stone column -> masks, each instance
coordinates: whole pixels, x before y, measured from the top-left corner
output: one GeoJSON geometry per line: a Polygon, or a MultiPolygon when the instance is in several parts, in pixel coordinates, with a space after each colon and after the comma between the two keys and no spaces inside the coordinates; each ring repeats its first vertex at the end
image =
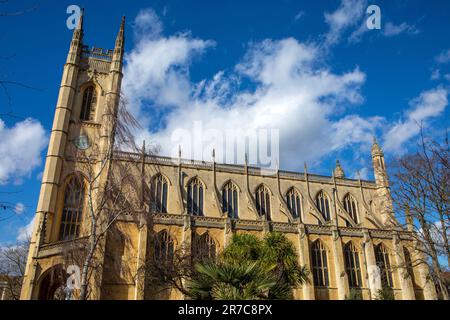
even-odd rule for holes
{"type": "MultiPolygon", "coordinates": [[[[192,239],[191,216],[187,214],[185,215],[184,216],[184,223],[182,235],[183,239],[182,240],[182,251],[184,255],[190,255],[191,253],[192,239]]],[[[190,298],[183,294],[183,299],[188,299],[190,298]]],[[[185,286],[185,281],[183,278],[182,283],[182,285],[185,286]]]]}
{"type": "Polygon", "coordinates": [[[421,264],[420,268],[419,266],[419,271],[423,285],[423,291],[424,299],[427,300],[436,300],[438,299],[436,289],[433,281],[429,276],[429,270],[427,265],[423,264],[421,264]]]}
{"type": "Polygon", "coordinates": [[[303,299],[306,300],[314,300],[315,298],[314,289],[314,285],[311,267],[309,249],[309,243],[308,238],[306,234],[305,226],[300,222],[298,226],[299,236],[299,264],[303,266],[305,264],[308,269],[309,273],[308,277],[308,281],[302,285],[303,299]]]}
{"type": "Polygon", "coordinates": [[[348,279],[345,271],[343,250],[342,241],[337,228],[332,229],[332,235],[333,239],[332,244],[333,256],[336,281],[338,289],[338,296],[339,300],[345,300],[349,293],[348,279]]]}
{"type": "Polygon", "coordinates": [[[363,232],[364,239],[363,242],[364,251],[366,266],[366,272],[368,276],[368,286],[370,290],[372,299],[375,299],[378,291],[382,288],[380,274],[379,269],[376,264],[375,252],[372,240],[370,234],[366,228],[363,232]]]}
{"type": "Polygon", "coordinates": [[[415,300],[415,294],[413,285],[411,277],[408,273],[406,266],[405,258],[404,254],[404,250],[398,235],[397,232],[394,232],[392,241],[394,250],[395,261],[397,266],[398,274],[400,282],[400,286],[402,291],[402,300],[415,300]]]}
{"type": "Polygon", "coordinates": [[[225,222],[224,231],[224,243],[223,247],[225,248],[226,246],[232,242],[233,233],[231,219],[229,218],[227,218],[225,222]]]}
{"type": "Polygon", "coordinates": [[[185,217],[184,218],[183,232],[182,235],[183,236],[182,243],[182,249],[184,254],[190,254],[191,252],[192,233],[191,222],[191,216],[187,214],[183,216],[185,217]]]}
{"type": "Polygon", "coordinates": [[[137,272],[135,287],[135,300],[144,300],[145,294],[145,267],[147,256],[147,248],[148,230],[148,226],[144,218],[140,224],[138,243],[137,266],[136,274],[137,272]]]}

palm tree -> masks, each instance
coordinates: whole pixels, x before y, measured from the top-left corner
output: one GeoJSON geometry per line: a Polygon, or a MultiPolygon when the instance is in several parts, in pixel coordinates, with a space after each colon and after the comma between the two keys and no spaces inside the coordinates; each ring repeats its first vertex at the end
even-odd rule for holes
{"type": "Polygon", "coordinates": [[[309,272],[306,266],[299,265],[297,253],[293,244],[284,234],[276,232],[266,234],[263,244],[261,259],[262,264],[269,265],[275,264],[274,273],[277,280],[277,286],[271,290],[269,297],[273,299],[280,299],[280,293],[288,294],[288,298],[292,298],[292,289],[301,285],[308,281],[308,276],[309,272]]]}
{"type": "Polygon", "coordinates": [[[231,244],[226,247],[216,262],[200,263],[196,265],[197,273],[189,283],[191,295],[194,299],[292,299],[292,290],[306,282],[309,273],[306,267],[298,265],[298,257],[294,246],[283,233],[268,233],[262,241],[250,234],[234,235],[231,244]]]}
{"type": "MultiPolygon", "coordinates": [[[[197,275],[194,278],[188,285],[191,297],[195,299],[207,300],[211,299],[218,300],[253,300],[268,299],[270,290],[276,285],[276,280],[274,276],[269,273],[267,268],[263,268],[258,262],[245,261],[240,264],[233,264],[221,262],[219,263],[200,263],[196,264],[197,275]]],[[[274,264],[271,269],[275,268],[274,264]]]]}
{"type": "Polygon", "coordinates": [[[264,243],[259,239],[253,235],[249,234],[240,234],[233,236],[232,241],[224,250],[219,258],[223,261],[226,261],[230,263],[239,263],[245,260],[256,261],[260,260],[263,255],[263,249],[264,243]]]}

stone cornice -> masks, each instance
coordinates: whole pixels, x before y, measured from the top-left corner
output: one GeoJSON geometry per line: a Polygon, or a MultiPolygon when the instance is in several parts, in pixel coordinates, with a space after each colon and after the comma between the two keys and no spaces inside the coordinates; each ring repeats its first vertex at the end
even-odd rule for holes
{"type": "MultiPolygon", "coordinates": [[[[412,240],[412,235],[407,231],[383,230],[362,228],[358,227],[339,227],[328,225],[303,224],[300,222],[281,222],[256,220],[230,219],[226,217],[189,216],[183,214],[165,214],[157,213],[150,214],[153,224],[157,224],[179,226],[183,226],[185,218],[190,219],[192,227],[200,227],[224,229],[228,226],[233,230],[263,231],[264,224],[268,224],[271,231],[298,234],[300,225],[304,225],[306,234],[328,235],[332,235],[333,228],[338,231],[341,236],[358,237],[363,237],[366,229],[369,233],[371,238],[376,239],[393,239],[393,231],[395,231],[401,240],[412,240]]],[[[132,222],[134,220],[123,216],[120,220],[132,222]]]]}
{"type": "MultiPolygon", "coordinates": [[[[176,167],[180,162],[184,169],[185,168],[208,170],[213,170],[213,162],[194,160],[173,158],[169,157],[153,155],[148,155],[146,158],[146,163],[149,164],[171,166],[176,167]]],[[[376,189],[375,181],[350,179],[346,178],[344,179],[338,179],[337,185],[346,186],[359,187],[361,182],[362,187],[367,188],[376,189]]],[[[221,172],[241,174],[245,174],[245,165],[225,164],[216,163],[216,171],[221,172]]],[[[304,172],[297,172],[279,170],[279,176],[280,180],[291,180],[306,181],[304,172]]],[[[116,150],[114,153],[116,160],[137,161],[141,161],[141,155],[138,153],[125,152],[116,150]]],[[[320,183],[334,185],[334,182],[332,176],[325,176],[308,173],[308,178],[310,182],[318,182],[320,183]]],[[[264,172],[268,172],[262,168],[248,166],[248,176],[259,176],[276,178],[276,175],[268,175],[264,172]]]]}

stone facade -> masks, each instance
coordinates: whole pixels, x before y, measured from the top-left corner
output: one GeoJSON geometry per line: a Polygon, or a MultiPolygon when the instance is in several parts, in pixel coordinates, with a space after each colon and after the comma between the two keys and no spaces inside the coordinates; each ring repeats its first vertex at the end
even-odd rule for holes
{"type": "MultiPolygon", "coordinates": [[[[151,219],[137,223],[124,215],[115,226],[128,235],[126,240],[107,235],[102,244],[105,254],[100,284],[90,299],[106,299],[183,298],[182,294],[174,289],[162,295],[150,295],[146,292],[145,275],[131,277],[121,272],[126,265],[134,273],[154,250],[151,238],[164,232],[176,248],[182,246],[191,250],[195,244],[193,238],[207,234],[217,253],[223,249],[234,234],[247,233],[260,237],[270,231],[283,232],[295,244],[300,263],[312,271],[318,263],[313,261],[312,244],[319,240],[326,255],[326,268],[316,269],[326,280],[324,285],[314,285],[321,281],[314,278],[311,272],[310,281],[294,292],[296,299],[346,299],[355,283],[349,280],[349,265],[346,248],[351,243],[354,249],[358,275],[356,290],[366,299],[374,299],[383,282],[376,271],[382,256],[376,249],[381,243],[385,249],[390,277],[389,284],[396,299],[436,299],[435,286],[428,280],[428,269],[422,265],[408,270],[405,263],[404,247],[412,247],[410,233],[399,227],[394,217],[383,152],[375,140],[372,151],[375,181],[364,181],[345,178],[344,171],[338,162],[332,176],[322,176],[308,173],[306,166],[303,173],[278,170],[274,175],[247,165],[233,165],[141,154],[115,152],[115,161],[134,161],[141,169],[142,180],[149,185],[156,179],[160,180],[164,189],[162,199],[164,210],[150,205],[145,208],[151,219]],[[231,198],[222,197],[227,187],[232,185],[231,198]],[[232,202],[232,213],[223,206],[232,202]],[[191,188],[194,182],[197,186],[195,196],[191,188]],[[265,194],[262,208],[261,194],[265,194]]],[[[21,299],[40,299],[51,298],[57,288],[47,282],[49,278],[58,280],[62,277],[58,270],[63,262],[63,248],[67,241],[61,241],[61,228],[67,181],[73,172],[79,170],[79,163],[72,156],[82,136],[87,136],[90,141],[99,141],[100,147],[104,137],[111,133],[103,106],[110,103],[117,108],[121,82],[124,39],[124,20],[117,37],[114,50],[88,49],[83,44],[83,23],[82,18],[74,32],[63,74],[48,151],[21,299]],[[89,115],[82,115],[88,87],[93,87],[95,108],[89,109],[89,115]]],[[[411,252],[413,257],[419,252],[411,252]]]]}

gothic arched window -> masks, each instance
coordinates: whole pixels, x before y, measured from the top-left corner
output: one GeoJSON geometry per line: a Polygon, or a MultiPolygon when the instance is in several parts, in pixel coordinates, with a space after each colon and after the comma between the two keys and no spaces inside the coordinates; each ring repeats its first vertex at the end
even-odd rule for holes
{"type": "Polygon", "coordinates": [[[83,215],[84,202],[85,190],[84,183],[81,178],[75,176],[71,176],[67,182],[65,190],[64,198],[64,202],[62,212],[59,236],[59,240],[69,240],[77,238],[79,236],[81,220],[83,215]]]}
{"type": "Polygon", "coordinates": [[[322,191],[321,191],[317,194],[316,199],[316,203],[317,207],[325,220],[325,221],[329,221],[330,219],[330,202],[328,196],[322,191]]]}
{"type": "Polygon", "coordinates": [[[344,247],[344,252],[345,270],[347,274],[349,285],[352,288],[358,288],[362,286],[361,275],[361,271],[358,251],[355,245],[350,241],[344,247]]]}
{"type": "Polygon", "coordinates": [[[172,238],[169,234],[167,230],[162,230],[155,236],[154,247],[154,261],[162,264],[171,263],[173,259],[175,246],[172,238]]]}
{"type": "Polygon", "coordinates": [[[393,288],[393,284],[391,267],[390,265],[389,254],[385,246],[381,243],[375,247],[375,249],[376,263],[380,270],[380,272],[381,280],[383,288],[393,288]]]}
{"type": "Polygon", "coordinates": [[[158,174],[152,179],[150,188],[151,196],[150,200],[151,202],[150,210],[154,213],[167,213],[167,204],[168,184],[166,178],[160,174],[158,174]]]}
{"type": "Polygon", "coordinates": [[[292,188],[287,192],[286,197],[288,208],[294,218],[296,218],[300,217],[301,213],[301,197],[299,193],[293,188],[292,188]]]}
{"type": "Polygon", "coordinates": [[[222,192],[222,209],[223,213],[227,213],[228,218],[237,219],[238,217],[238,191],[236,185],[234,184],[230,181],[223,187],[222,192]]]}
{"type": "Polygon", "coordinates": [[[312,243],[311,250],[311,254],[313,278],[315,286],[324,287],[328,287],[329,285],[328,269],[327,260],[327,253],[326,249],[323,244],[320,240],[316,240],[316,241],[312,243]]]}
{"type": "Polygon", "coordinates": [[[271,220],[270,199],[270,191],[266,186],[262,185],[255,191],[256,208],[260,216],[265,216],[267,220],[271,220]]]}
{"type": "Polygon", "coordinates": [[[205,234],[199,235],[194,232],[193,241],[192,256],[194,261],[214,261],[216,258],[216,243],[212,237],[210,236],[208,232],[203,233],[205,234]]]}
{"type": "MultiPolygon", "coordinates": [[[[358,217],[357,204],[356,200],[352,195],[348,194],[344,197],[344,203],[343,201],[344,208],[353,220],[354,222],[358,224],[359,222],[358,217]]],[[[347,226],[349,226],[349,224],[347,221],[347,226]]]]}
{"type": "Polygon", "coordinates": [[[88,86],[84,91],[81,109],[80,118],[83,121],[90,121],[94,120],[96,105],[97,100],[97,96],[96,91],[94,86],[88,86]]]}
{"type": "Polygon", "coordinates": [[[193,178],[189,183],[187,189],[187,210],[189,214],[201,216],[203,215],[203,192],[204,188],[202,182],[197,178],[193,178]]]}

